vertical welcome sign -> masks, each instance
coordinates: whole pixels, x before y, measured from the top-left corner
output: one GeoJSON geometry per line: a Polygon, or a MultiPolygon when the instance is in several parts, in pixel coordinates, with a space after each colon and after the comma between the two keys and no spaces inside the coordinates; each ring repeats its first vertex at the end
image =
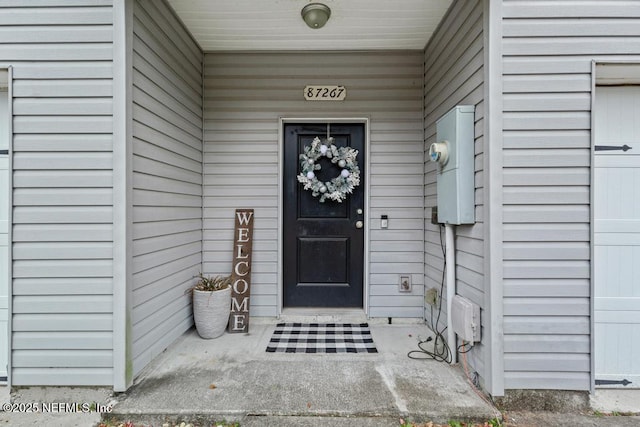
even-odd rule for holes
{"type": "Polygon", "coordinates": [[[232,272],[231,276],[232,280],[232,288],[231,311],[228,329],[229,333],[235,333],[248,332],[249,322],[249,309],[251,274],[251,263],[253,228],[253,209],[237,209],[235,212],[235,222],[232,272]]]}

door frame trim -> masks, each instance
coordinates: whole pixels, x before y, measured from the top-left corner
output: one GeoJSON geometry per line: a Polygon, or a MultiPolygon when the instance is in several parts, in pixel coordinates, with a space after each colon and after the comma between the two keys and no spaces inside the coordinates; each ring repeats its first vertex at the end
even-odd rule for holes
{"type": "MultiPolygon", "coordinates": [[[[279,118],[278,131],[278,225],[277,229],[278,247],[277,272],[277,317],[281,317],[283,310],[284,287],[283,282],[283,196],[284,152],[284,124],[299,123],[360,123],[364,125],[365,147],[364,205],[365,215],[363,267],[363,308],[365,315],[369,318],[369,299],[370,235],[370,219],[369,215],[370,207],[370,154],[370,134],[369,117],[337,117],[331,116],[327,117],[319,116],[306,117],[302,116],[283,116],[279,118]]],[[[319,307],[318,312],[323,311],[319,307]]]]}
{"type": "Polygon", "coordinates": [[[8,140],[8,208],[7,218],[8,224],[7,237],[8,249],[7,270],[6,274],[7,286],[7,348],[5,348],[7,360],[7,374],[6,387],[11,388],[13,384],[12,379],[12,351],[13,309],[13,208],[13,155],[14,151],[13,130],[13,67],[9,65],[0,67],[1,71],[6,72],[6,90],[7,94],[8,140]]]}

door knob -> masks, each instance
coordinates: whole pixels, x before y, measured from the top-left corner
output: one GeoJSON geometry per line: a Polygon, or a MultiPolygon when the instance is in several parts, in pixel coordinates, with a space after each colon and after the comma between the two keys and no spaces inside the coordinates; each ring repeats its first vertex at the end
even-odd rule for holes
{"type": "Polygon", "coordinates": [[[355,227],[358,229],[361,229],[363,226],[363,221],[360,221],[360,220],[355,223],[355,227]]]}

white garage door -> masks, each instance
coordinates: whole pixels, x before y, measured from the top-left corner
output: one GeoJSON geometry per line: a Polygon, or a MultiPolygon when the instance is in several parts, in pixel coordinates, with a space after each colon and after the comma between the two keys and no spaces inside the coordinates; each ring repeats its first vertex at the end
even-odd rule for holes
{"type": "Polygon", "coordinates": [[[8,345],[8,261],[9,257],[8,250],[8,200],[9,191],[8,158],[7,152],[9,144],[8,127],[8,107],[7,92],[0,89],[0,381],[6,381],[7,377],[8,345]]]}
{"type": "Polygon", "coordinates": [[[640,86],[598,86],[596,90],[594,166],[594,216],[595,346],[596,387],[640,388],[640,86]]]}

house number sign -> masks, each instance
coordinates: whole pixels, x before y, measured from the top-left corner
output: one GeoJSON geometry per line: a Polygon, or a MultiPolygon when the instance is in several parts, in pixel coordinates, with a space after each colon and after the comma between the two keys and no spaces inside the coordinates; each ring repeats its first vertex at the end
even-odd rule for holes
{"type": "Polygon", "coordinates": [[[305,86],[304,91],[304,96],[305,100],[310,101],[343,101],[346,97],[346,88],[343,86],[339,86],[333,85],[325,86],[321,85],[317,86],[309,85],[311,86],[305,86]]]}
{"type": "Polygon", "coordinates": [[[248,332],[249,322],[249,307],[251,275],[251,262],[253,231],[253,209],[237,209],[235,212],[235,224],[233,248],[232,274],[231,311],[229,320],[228,331],[232,333],[248,332]]]}

